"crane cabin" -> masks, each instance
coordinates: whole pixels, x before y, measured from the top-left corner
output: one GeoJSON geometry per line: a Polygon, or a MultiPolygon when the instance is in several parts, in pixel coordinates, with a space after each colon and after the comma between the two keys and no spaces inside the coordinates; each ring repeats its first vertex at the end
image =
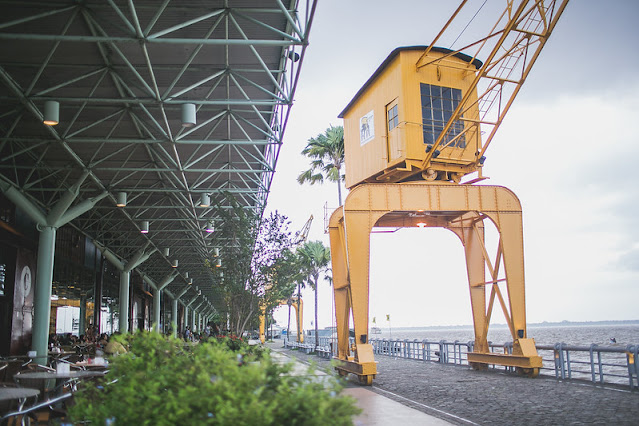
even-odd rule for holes
{"type": "Polygon", "coordinates": [[[424,46],[396,47],[357,93],[339,116],[344,119],[344,139],[345,149],[346,187],[350,189],[364,182],[393,183],[416,180],[459,182],[464,175],[477,171],[482,165],[484,159],[479,156],[481,141],[476,89],[469,92],[477,71],[483,65],[480,61],[462,53],[456,53],[448,49],[424,46]],[[451,122],[446,133],[441,134],[457,110],[459,118],[451,122]]]}

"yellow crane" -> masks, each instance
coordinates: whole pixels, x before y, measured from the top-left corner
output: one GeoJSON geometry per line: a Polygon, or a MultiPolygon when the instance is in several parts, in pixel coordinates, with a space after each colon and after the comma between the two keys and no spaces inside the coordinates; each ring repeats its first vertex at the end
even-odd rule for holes
{"type": "Polygon", "coordinates": [[[474,184],[485,179],[482,172],[486,151],[567,4],[569,0],[509,0],[485,36],[459,49],[435,47],[468,3],[464,0],[430,45],[396,48],[362,87],[340,115],[344,120],[346,185],[350,192],[343,205],[332,213],[329,224],[338,344],[337,369],[340,374],[356,374],[362,384],[371,385],[377,371],[368,332],[370,231],[375,227],[443,227],[456,234],[464,245],[476,342],[468,358],[473,368],[484,368],[490,364],[512,366],[525,375],[536,376],[542,364],[533,339],[527,336],[525,309],[522,211],[516,195],[505,187],[474,184]],[[495,299],[501,307],[513,337],[512,354],[491,354],[486,340],[495,299]],[[484,240],[484,220],[494,223],[499,235],[495,259],[490,259],[484,240]],[[355,334],[355,344],[349,345],[349,319],[352,315],[355,334]],[[478,173],[462,184],[462,177],[478,173]]]}
{"type": "MultiPolygon", "coordinates": [[[[303,330],[303,301],[301,298],[301,293],[296,296],[293,296],[288,299],[280,301],[279,305],[288,305],[290,310],[291,305],[295,309],[296,317],[297,339],[298,342],[303,343],[304,339],[303,330]]],[[[296,248],[303,244],[307,239],[311,224],[313,220],[313,215],[311,215],[302,228],[298,231],[296,233],[292,243],[292,247],[296,248]]],[[[265,307],[262,305],[259,321],[259,335],[260,341],[263,345],[265,342],[265,328],[266,316],[265,307]]]]}

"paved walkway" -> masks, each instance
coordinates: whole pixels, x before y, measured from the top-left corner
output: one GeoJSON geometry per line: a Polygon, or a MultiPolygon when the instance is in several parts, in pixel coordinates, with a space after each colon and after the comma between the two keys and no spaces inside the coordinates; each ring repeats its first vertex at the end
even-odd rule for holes
{"type": "MultiPolygon", "coordinates": [[[[627,388],[604,387],[587,382],[572,380],[563,381],[543,376],[532,379],[496,370],[475,371],[467,367],[393,358],[386,356],[377,356],[378,374],[371,388],[361,388],[351,380],[355,389],[364,389],[391,399],[415,410],[454,424],[465,425],[471,424],[492,425],[566,425],[570,424],[615,425],[639,425],[639,391],[632,392],[627,388]]],[[[297,351],[283,349],[281,342],[269,345],[304,362],[310,362],[327,371],[332,369],[329,360],[297,351]]],[[[384,417],[378,422],[361,424],[395,424],[394,420],[384,421],[384,417]]]]}
{"type": "MultiPolygon", "coordinates": [[[[342,393],[355,397],[358,407],[362,409],[362,413],[354,419],[354,425],[397,425],[402,424],[432,426],[444,426],[450,423],[407,406],[374,392],[368,388],[349,383],[342,393]]],[[[272,350],[272,356],[276,362],[286,363],[291,362],[295,363],[291,373],[297,375],[308,375],[308,363],[295,357],[293,353],[283,348],[278,343],[268,345],[272,350]]],[[[326,372],[316,369],[312,374],[320,380],[325,377],[329,377],[326,372]]]]}

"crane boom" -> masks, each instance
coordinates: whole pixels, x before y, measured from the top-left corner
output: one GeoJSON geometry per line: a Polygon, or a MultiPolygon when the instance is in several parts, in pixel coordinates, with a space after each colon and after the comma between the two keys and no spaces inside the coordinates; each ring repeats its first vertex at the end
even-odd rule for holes
{"type": "Polygon", "coordinates": [[[296,232],[295,237],[293,240],[293,246],[298,246],[304,243],[307,239],[311,224],[313,220],[313,215],[311,215],[304,225],[300,231],[296,232]]]}
{"type": "Polygon", "coordinates": [[[474,166],[467,169],[469,173],[481,169],[485,158],[484,154],[552,32],[569,0],[521,0],[515,8],[515,0],[508,0],[506,7],[489,33],[484,38],[437,58],[427,61],[428,54],[455,20],[468,1],[464,0],[456,10],[447,23],[417,61],[416,65],[417,69],[430,65],[439,66],[451,66],[445,61],[448,57],[461,53],[471,56],[473,59],[485,57],[483,65],[476,73],[473,81],[437,139],[422,162],[422,171],[427,168],[436,152],[453,143],[465,133],[482,130],[490,133],[476,152],[474,166]],[[465,122],[465,129],[462,134],[448,135],[455,122],[465,122]],[[471,93],[479,89],[477,99],[472,99],[471,93]],[[484,57],[486,51],[490,52],[484,57]]]}

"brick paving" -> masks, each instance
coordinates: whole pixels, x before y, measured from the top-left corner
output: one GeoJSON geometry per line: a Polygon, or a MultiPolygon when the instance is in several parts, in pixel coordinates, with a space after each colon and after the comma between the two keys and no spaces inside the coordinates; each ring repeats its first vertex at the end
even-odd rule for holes
{"type": "MultiPolygon", "coordinates": [[[[416,409],[455,424],[466,424],[470,422],[483,425],[576,425],[581,424],[604,425],[639,425],[639,391],[630,392],[628,388],[604,387],[587,382],[572,380],[563,381],[541,376],[533,379],[495,370],[475,371],[466,366],[443,365],[438,363],[401,359],[377,355],[378,373],[371,390],[416,409]],[[441,411],[457,417],[452,417],[441,413],[441,411]],[[412,404],[405,399],[417,402],[412,404]]],[[[302,361],[316,364],[318,368],[331,370],[330,360],[296,351],[283,349],[280,342],[268,344],[274,349],[286,351],[287,355],[293,356],[302,361]]],[[[351,377],[349,387],[357,382],[351,377]]]]}

